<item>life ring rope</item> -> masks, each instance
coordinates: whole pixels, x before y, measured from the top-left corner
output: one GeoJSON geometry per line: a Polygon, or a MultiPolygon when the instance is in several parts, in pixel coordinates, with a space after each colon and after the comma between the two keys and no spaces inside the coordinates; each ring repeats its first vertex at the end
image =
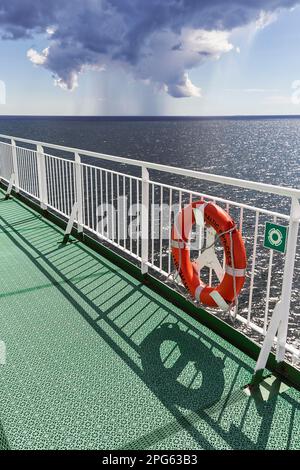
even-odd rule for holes
{"type": "MultiPolygon", "coordinates": [[[[234,287],[234,300],[229,306],[224,299],[218,291],[212,291],[210,295],[216,303],[221,310],[225,311],[229,310],[234,306],[238,306],[238,300],[236,290],[236,286],[235,277],[241,277],[245,276],[245,269],[236,269],[226,264],[225,265],[225,270],[223,270],[223,275],[225,272],[229,274],[233,277],[234,287]]],[[[214,242],[207,246],[203,249],[201,255],[206,251],[214,247],[218,240],[224,235],[229,234],[232,240],[232,232],[237,229],[236,225],[230,229],[225,231],[220,234],[216,234],[214,242]]],[[[200,301],[200,294],[204,287],[198,286],[197,291],[197,296],[195,292],[196,299],[200,301]]],[[[231,242],[231,259],[234,259],[233,245],[231,242]]],[[[212,267],[216,274],[217,274],[213,266],[212,267]]],[[[203,266],[210,267],[209,265],[205,265],[203,266]]]]}

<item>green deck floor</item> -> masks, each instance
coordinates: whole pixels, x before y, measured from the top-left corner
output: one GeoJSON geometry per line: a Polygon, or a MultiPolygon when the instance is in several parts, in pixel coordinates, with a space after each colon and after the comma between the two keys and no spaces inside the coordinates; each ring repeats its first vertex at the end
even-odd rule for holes
{"type": "Polygon", "coordinates": [[[249,382],[254,365],[251,359],[146,287],[125,272],[77,241],[63,246],[61,230],[21,203],[12,199],[5,202],[1,191],[0,199],[0,338],[7,347],[7,364],[0,366],[0,449],[129,449],[229,449],[300,448],[300,393],[291,388],[264,401],[246,395],[240,388],[249,382]]]}

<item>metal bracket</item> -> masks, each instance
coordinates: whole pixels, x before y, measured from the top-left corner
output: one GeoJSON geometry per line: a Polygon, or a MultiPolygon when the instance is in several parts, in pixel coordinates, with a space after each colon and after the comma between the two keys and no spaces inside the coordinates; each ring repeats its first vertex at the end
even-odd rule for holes
{"type": "Polygon", "coordinates": [[[5,197],[6,200],[9,199],[9,198],[11,194],[12,188],[15,182],[15,173],[12,173],[11,176],[8,187],[6,192],[5,197]]]}
{"type": "Polygon", "coordinates": [[[199,256],[195,262],[199,273],[204,266],[208,267],[214,270],[217,276],[219,281],[221,282],[224,276],[224,271],[219,261],[214,248],[214,244],[215,240],[216,232],[212,227],[207,228],[206,243],[206,249],[199,256]]]}
{"type": "Polygon", "coordinates": [[[63,244],[65,244],[68,242],[70,234],[71,234],[72,228],[75,221],[75,219],[78,214],[78,204],[76,201],[73,206],[69,220],[65,231],[63,240],[63,244]]]}
{"type": "Polygon", "coordinates": [[[272,348],[275,337],[280,325],[282,318],[281,318],[284,310],[282,301],[280,301],[276,304],[264,341],[256,365],[255,369],[255,373],[265,368],[268,358],[272,348]]]}

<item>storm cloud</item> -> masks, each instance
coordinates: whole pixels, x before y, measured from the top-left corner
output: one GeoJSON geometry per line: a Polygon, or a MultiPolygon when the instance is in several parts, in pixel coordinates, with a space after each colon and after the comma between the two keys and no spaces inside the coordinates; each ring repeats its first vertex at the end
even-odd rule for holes
{"type": "Polygon", "coordinates": [[[211,59],[215,60],[234,48],[230,40],[230,34],[234,29],[256,21],[260,26],[266,22],[271,14],[275,13],[281,8],[290,8],[298,4],[299,0],[85,0],[0,0],[0,37],[4,40],[15,40],[35,37],[41,34],[47,34],[48,45],[42,52],[31,48],[26,55],[32,62],[49,70],[53,75],[56,84],[66,89],[72,90],[78,85],[78,76],[88,68],[102,70],[115,65],[124,69],[135,77],[165,91],[174,97],[201,96],[201,90],[190,81],[188,71],[211,59]]]}

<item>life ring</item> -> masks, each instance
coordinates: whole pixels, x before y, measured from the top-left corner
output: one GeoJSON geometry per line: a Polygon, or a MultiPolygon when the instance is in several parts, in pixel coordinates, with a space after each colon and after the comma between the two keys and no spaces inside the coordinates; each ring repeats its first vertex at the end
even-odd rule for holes
{"type": "Polygon", "coordinates": [[[245,247],[241,234],[237,228],[235,223],[228,213],[216,204],[211,202],[197,201],[188,205],[179,212],[175,218],[174,224],[172,228],[172,256],[177,270],[183,283],[192,296],[204,305],[211,307],[218,307],[223,310],[227,310],[240,293],[245,281],[247,260],[245,247]],[[196,263],[193,263],[190,258],[190,247],[189,243],[192,227],[196,221],[194,212],[198,210],[201,213],[204,223],[213,228],[219,237],[225,253],[225,271],[223,277],[218,285],[214,287],[205,284],[201,279],[199,275],[196,263]]]}

